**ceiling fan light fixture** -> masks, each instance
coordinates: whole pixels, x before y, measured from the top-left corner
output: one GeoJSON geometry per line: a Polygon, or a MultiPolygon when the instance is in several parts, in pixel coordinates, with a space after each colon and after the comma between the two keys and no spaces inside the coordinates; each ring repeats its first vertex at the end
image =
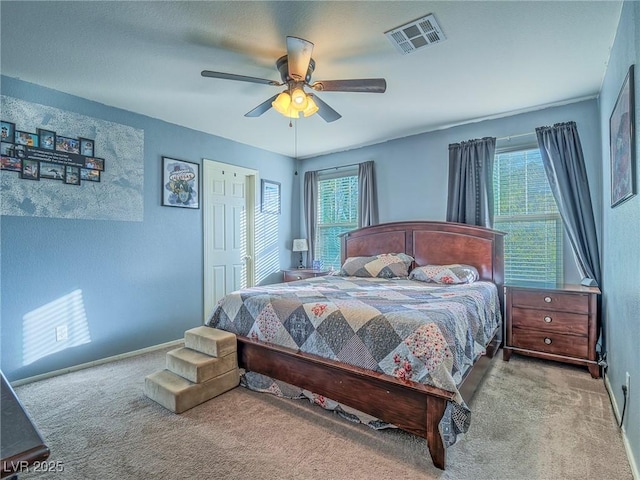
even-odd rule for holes
{"type": "Polygon", "coordinates": [[[307,95],[307,107],[303,110],[302,114],[303,112],[304,117],[308,117],[316,113],[319,109],[319,108],[313,99],[311,95],[307,95]]]}
{"type": "Polygon", "coordinates": [[[291,94],[291,107],[299,111],[303,111],[307,108],[308,102],[307,95],[302,88],[295,88],[291,94]]]}
{"type": "Polygon", "coordinates": [[[287,116],[291,106],[291,97],[286,90],[278,95],[276,99],[272,103],[272,107],[277,111],[283,115],[287,116]]]}

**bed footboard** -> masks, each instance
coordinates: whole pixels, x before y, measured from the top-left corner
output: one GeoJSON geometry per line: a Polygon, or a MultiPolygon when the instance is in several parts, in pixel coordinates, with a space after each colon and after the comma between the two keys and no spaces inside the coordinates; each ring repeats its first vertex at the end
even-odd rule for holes
{"type": "Polygon", "coordinates": [[[256,342],[244,337],[238,336],[238,356],[239,364],[242,368],[271,377],[327,397],[364,412],[407,431],[427,439],[427,443],[434,465],[442,470],[445,466],[445,449],[438,427],[448,401],[454,399],[454,393],[430,386],[408,381],[402,381],[393,377],[270,344],[256,342]]]}

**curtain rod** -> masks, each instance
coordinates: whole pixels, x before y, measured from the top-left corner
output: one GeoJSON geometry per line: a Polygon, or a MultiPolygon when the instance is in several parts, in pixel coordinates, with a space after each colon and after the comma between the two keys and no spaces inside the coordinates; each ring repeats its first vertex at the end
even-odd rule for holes
{"type": "Polygon", "coordinates": [[[496,141],[501,140],[510,140],[513,138],[523,137],[528,136],[536,135],[536,133],[535,132],[531,132],[529,133],[525,133],[521,134],[511,135],[503,137],[497,138],[496,141]]]}
{"type": "Polygon", "coordinates": [[[334,167],[330,167],[322,169],[316,170],[316,172],[320,172],[332,170],[337,170],[343,168],[358,166],[362,163],[361,161],[361,163],[357,163],[339,166],[334,167]]]}

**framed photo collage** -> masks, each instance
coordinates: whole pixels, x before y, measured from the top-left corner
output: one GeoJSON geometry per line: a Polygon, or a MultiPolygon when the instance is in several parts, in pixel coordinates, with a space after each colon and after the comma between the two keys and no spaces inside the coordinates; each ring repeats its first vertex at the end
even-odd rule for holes
{"type": "Polygon", "coordinates": [[[22,179],[31,180],[49,179],[61,181],[66,184],[73,185],[80,185],[81,181],[100,182],[102,173],[105,169],[105,159],[96,157],[95,140],[81,137],[75,138],[59,135],[54,131],[40,128],[34,133],[16,129],[16,124],[1,119],[0,170],[17,171],[22,179]]]}

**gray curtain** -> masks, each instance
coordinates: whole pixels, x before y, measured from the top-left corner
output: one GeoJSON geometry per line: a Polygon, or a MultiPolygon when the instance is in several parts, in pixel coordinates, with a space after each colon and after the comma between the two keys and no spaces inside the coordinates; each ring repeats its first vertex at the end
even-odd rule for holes
{"type": "Polygon", "coordinates": [[[360,228],[378,224],[377,194],[376,191],[374,173],[374,161],[359,163],[358,178],[358,227],[360,228]]]}
{"type": "Polygon", "coordinates": [[[595,280],[600,286],[601,276],[598,243],[590,193],[582,149],[575,121],[556,124],[552,127],[542,127],[536,128],[537,139],[547,177],[577,261],[578,267],[583,277],[595,280]]]}
{"type": "Polygon", "coordinates": [[[307,256],[307,268],[311,268],[313,263],[317,224],[317,208],[318,188],[317,171],[306,171],[304,178],[304,209],[306,232],[309,250],[307,256]]]}
{"type": "Polygon", "coordinates": [[[492,228],[493,223],[493,168],[496,138],[492,137],[482,138],[449,145],[449,175],[447,213],[445,220],[492,228]]]}

